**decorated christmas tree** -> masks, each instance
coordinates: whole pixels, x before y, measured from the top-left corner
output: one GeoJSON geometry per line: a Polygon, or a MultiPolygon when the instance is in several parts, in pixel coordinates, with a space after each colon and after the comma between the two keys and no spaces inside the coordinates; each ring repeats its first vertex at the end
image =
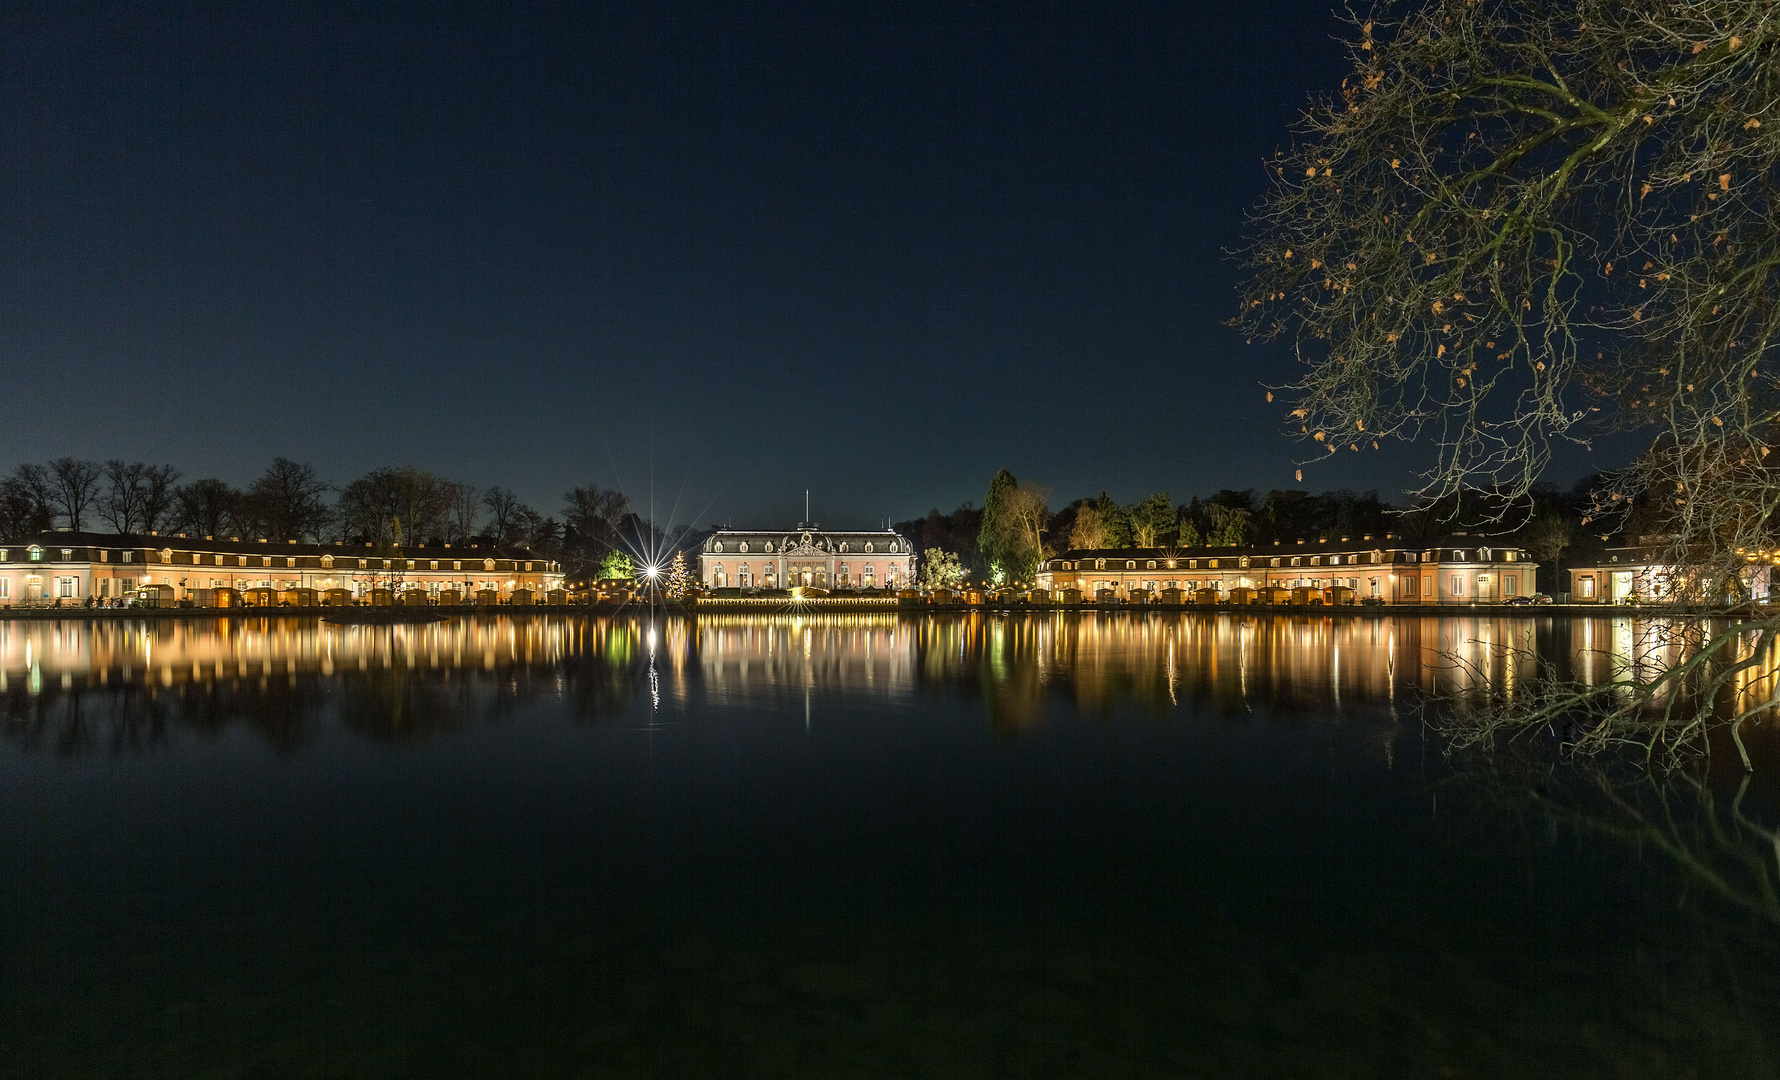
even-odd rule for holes
{"type": "Polygon", "coordinates": [[[666,581],[666,593],[670,599],[681,599],[685,597],[690,582],[687,564],[684,552],[677,551],[671,560],[666,581]]]}

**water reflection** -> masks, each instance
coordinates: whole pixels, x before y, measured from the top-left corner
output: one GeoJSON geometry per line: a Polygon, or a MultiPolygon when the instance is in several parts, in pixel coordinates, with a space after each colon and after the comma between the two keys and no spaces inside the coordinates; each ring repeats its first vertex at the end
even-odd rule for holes
{"type": "MultiPolygon", "coordinates": [[[[0,705],[10,740],[69,753],[140,748],[165,737],[175,722],[209,733],[242,723],[283,751],[303,747],[318,716],[336,709],[343,726],[369,739],[409,744],[444,735],[542,696],[566,700],[583,719],[600,720],[640,707],[683,708],[696,703],[794,708],[829,693],[880,699],[937,694],[979,701],[996,733],[1009,737],[1042,724],[1056,706],[1099,717],[1127,708],[1157,716],[1182,706],[1234,714],[1265,708],[1274,715],[1328,716],[1354,709],[1387,710],[1408,698],[1481,686],[1509,694],[1542,663],[1584,684],[1603,682],[1644,667],[1672,663],[1690,644],[1684,627],[1664,620],[1532,618],[1472,616],[1349,618],[1275,615],[1199,615],[1122,612],[928,617],[893,614],[752,616],[722,615],[651,622],[645,617],[488,616],[421,625],[335,627],[312,618],[0,622],[0,705]],[[652,667],[659,679],[659,702],[646,694],[652,667]]],[[[1751,675],[1751,692],[1768,687],[1767,676],[1751,675]]]]}

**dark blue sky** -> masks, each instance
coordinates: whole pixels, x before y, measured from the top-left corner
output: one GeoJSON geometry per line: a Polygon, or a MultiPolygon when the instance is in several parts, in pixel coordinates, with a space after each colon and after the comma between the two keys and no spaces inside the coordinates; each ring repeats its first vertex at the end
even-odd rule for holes
{"type": "MultiPolygon", "coordinates": [[[[61,455],[148,458],[245,483],[275,454],[310,461],[339,484],[378,464],[413,464],[482,485],[504,483],[545,511],[574,483],[618,481],[645,502],[652,459],[660,518],[684,485],[678,518],[765,526],[798,518],[806,486],[824,523],[853,526],[977,499],[1002,465],[1067,499],[1106,488],[1125,501],[1165,488],[1181,499],[1222,487],[1291,486],[1294,454],[1258,384],[1290,375],[1283,350],[1248,347],[1226,326],[1238,270],[1225,255],[1307,95],[1337,85],[1344,67],[1328,0],[1251,0],[1243,3],[771,4],[142,3],[41,4],[0,19],[0,363],[5,373],[0,465],[61,455]]],[[[1395,455],[1318,468],[1305,486],[1404,486],[1407,459],[1395,455]]]]}

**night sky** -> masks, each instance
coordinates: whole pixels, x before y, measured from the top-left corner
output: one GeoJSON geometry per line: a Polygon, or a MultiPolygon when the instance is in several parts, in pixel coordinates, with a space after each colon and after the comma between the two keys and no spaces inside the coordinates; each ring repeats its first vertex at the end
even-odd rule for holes
{"type": "MultiPolygon", "coordinates": [[[[1290,377],[1286,350],[1248,346],[1228,327],[1239,270],[1227,255],[1264,183],[1262,167],[1312,93],[1335,88],[1345,67],[1329,0],[964,4],[200,4],[145,2],[17,5],[0,18],[0,368],[5,374],[0,466],[60,456],[144,458],[245,484],[276,454],[311,462],[336,484],[381,464],[410,464],[480,485],[505,484],[548,513],[571,484],[620,484],[662,520],[766,526],[798,519],[806,486],[824,525],[854,527],[978,500],[998,466],[1053,489],[1053,506],[1106,488],[1125,502],[1164,488],[1180,499],[1226,487],[1291,487],[1295,454],[1259,384],[1290,377]]],[[[1306,487],[1405,487],[1407,456],[1353,456],[1306,474],[1306,487]]]]}

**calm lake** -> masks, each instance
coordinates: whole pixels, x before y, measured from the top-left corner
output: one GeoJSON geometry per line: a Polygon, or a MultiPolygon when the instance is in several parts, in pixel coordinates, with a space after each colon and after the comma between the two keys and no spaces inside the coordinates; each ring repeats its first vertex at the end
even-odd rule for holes
{"type": "Polygon", "coordinates": [[[1627,619],[1247,617],[1134,613],[1091,615],[486,616],[418,626],[336,627],[311,619],[0,622],[0,1077],[1771,1077],[1780,1072],[1780,927],[1767,916],[1780,848],[1738,822],[1776,823],[1780,738],[1767,722],[1748,736],[1762,766],[1747,784],[1732,754],[1683,783],[1649,784],[1630,770],[1579,770],[1544,745],[1493,761],[1448,759],[1422,723],[1425,697],[1487,671],[1509,689],[1534,654],[1588,680],[1648,659],[1662,636],[1627,619]]]}

